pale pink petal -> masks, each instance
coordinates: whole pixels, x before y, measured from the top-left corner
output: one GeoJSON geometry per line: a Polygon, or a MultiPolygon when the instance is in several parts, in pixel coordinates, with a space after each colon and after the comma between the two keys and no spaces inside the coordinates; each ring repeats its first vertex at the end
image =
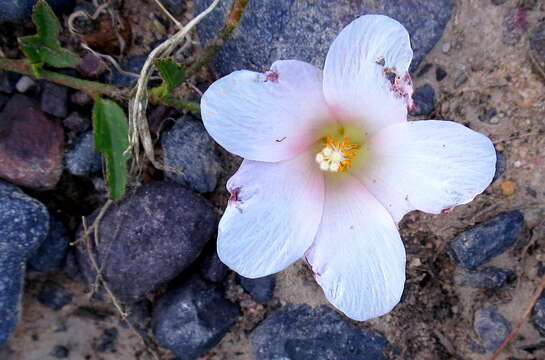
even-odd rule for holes
{"type": "Polygon", "coordinates": [[[404,27],[397,21],[383,15],[365,15],[355,20],[342,30],[331,46],[327,55],[324,71],[324,93],[327,101],[339,118],[360,124],[364,131],[371,133],[392,124],[406,121],[407,107],[412,105],[412,82],[408,73],[408,69],[413,55],[410,45],[409,35],[404,27]]]}
{"type": "Polygon", "coordinates": [[[319,128],[324,121],[331,121],[331,116],[323,96],[322,85],[322,71],[304,62],[294,60],[276,61],[269,72],[261,73],[246,71],[237,71],[214,82],[203,95],[201,102],[201,113],[205,127],[212,137],[223,147],[230,152],[247,159],[261,161],[279,161],[291,158],[306,149],[317,140],[319,128]]]}
{"type": "Polygon", "coordinates": [[[282,270],[301,257],[310,246],[316,234],[322,213],[324,194],[324,182],[323,175],[313,160],[314,153],[306,152],[293,159],[276,163],[258,162],[245,160],[238,171],[227,183],[227,187],[231,194],[231,198],[219,225],[218,244],[218,255],[223,262],[242,276],[250,278],[262,277],[282,270]]]}
{"type": "Polygon", "coordinates": [[[326,193],[322,221],[315,241],[305,256],[311,266],[317,281],[323,289],[326,297],[332,304],[352,319],[361,321],[382,315],[391,310],[399,301],[403,290],[405,278],[405,251],[396,227],[390,215],[378,201],[353,177],[347,174],[343,174],[332,181],[330,177],[326,179],[326,193]]]}
{"type": "Polygon", "coordinates": [[[484,191],[491,182],[495,171],[496,156],[494,146],[487,137],[460,124],[451,121],[425,120],[393,125],[379,132],[371,141],[369,166],[354,173],[364,185],[390,212],[396,222],[400,221],[404,214],[415,209],[430,213],[439,213],[450,209],[455,206],[470,202],[474,197],[484,191]]]}

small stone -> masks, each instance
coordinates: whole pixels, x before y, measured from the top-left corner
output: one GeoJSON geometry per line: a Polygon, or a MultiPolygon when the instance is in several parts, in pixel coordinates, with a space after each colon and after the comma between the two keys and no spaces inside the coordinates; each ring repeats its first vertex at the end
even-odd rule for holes
{"type": "Polygon", "coordinates": [[[265,277],[253,279],[243,277],[239,276],[240,280],[240,284],[245,291],[256,301],[260,303],[266,303],[270,301],[273,296],[276,283],[276,277],[274,274],[265,277]]]}
{"type": "MultiPolygon", "coordinates": [[[[110,84],[120,87],[132,87],[136,85],[138,78],[134,76],[123,74],[114,69],[110,78],[110,84]]],[[[146,56],[130,56],[124,61],[120,64],[123,70],[132,73],[139,74],[147,58],[146,56]]]]}
{"type": "Polygon", "coordinates": [[[495,351],[509,334],[511,330],[511,327],[509,323],[502,315],[498,313],[494,307],[490,307],[476,311],[474,319],[474,329],[481,339],[483,344],[488,351],[491,352],[495,351]]]}
{"type": "MultiPolygon", "coordinates": [[[[426,55],[441,37],[444,29],[450,18],[453,6],[453,0],[414,0],[410,1],[342,0],[314,2],[290,0],[279,0],[275,1],[250,1],[246,9],[239,26],[222,48],[215,59],[216,67],[222,76],[237,70],[244,69],[260,71],[268,70],[273,61],[280,59],[295,59],[309,62],[322,69],[328,49],[340,30],[362,14],[380,14],[387,15],[401,22],[409,32],[414,53],[414,57],[411,63],[411,72],[416,70],[426,55]]],[[[206,17],[197,26],[199,37],[203,43],[215,38],[223,24],[233,0],[223,1],[206,17]]],[[[209,0],[196,0],[194,8],[197,14],[209,6],[209,0]]]]}
{"type": "Polygon", "coordinates": [[[0,115],[0,157],[0,177],[6,179],[15,184],[26,187],[38,189],[51,189],[56,185],[62,173],[62,162],[64,142],[64,132],[62,127],[58,122],[48,119],[35,103],[26,96],[17,94],[12,97],[0,115]]]}
{"type": "Polygon", "coordinates": [[[163,4],[168,10],[171,13],[175,16],[181,16],[185,10],[186,8],[186,4],[184,0],[163,0],[162,2],[163,4]]]}
{"type": "Polygon", "coordinates": [[[447,72],[441,66],[437,66],[436,69],[436,80],[439,82],[443,80],[447,75],[447,72]]]}
{"type": "Polygon", "coordinates": [[[0,71],[0,92],[4,93],[9,94],[13,93],[16,89],[16,85],[19,80],[21,77],[21,75],[17,73],[6,71],[0,71]]]}
{"type": "Polygon", "coordinates": [[[101,337],[99,338],[99,342],[97,346],[97,351],[101,353],[110,352],[116,352],[115,348],[115,344],[117,340],[118,336],[118,330],[115,328],[107,328],[109,329],[105,329],[101,337]]]}
{"type": "Polygon", "coordinates": [[[461,269],[456,271],[455,276],[455,283],[462,286],[468,286],[477,288],[490,289],[499,288],[515,277],[515,274],[511,271],[493,267],[488,267],[478,270],[473,270],[461,269]]]}
{"type": "Polygon", "coordinates": [[[66,117],[68,113],[67,105],[68,95],[68,88],[51,82],[46,82],[43,88],[41,98],[41,104],[42,110],[46,113],[57,117],[62,118],[66,117]]]}
{"type": "Polygon", "coordinates": [[[537,26],[532,32],[529,38],[529,56],[535,71],[543,77],[542,81],[545,80],[545,21],[541,21],[537,26]]]}
{"type": "Polygon", "coordinates": [[[166,178],[186,186],[198,192],[204,193],[213,191],[216,188],[218,177],[221,171],[221,166],[215,154],[215,144],[211,137],[209,136],[202,123],[196,121],[189,116],[184,116],[178,120],[174,126],[169,130],[163,133],[161,137],[161,145],[163,150],[165,165],[181,171],[178,173],[172,172],[167,169],[165,171],[166,178]]]}
{"type": "Polygon", "coordinates": [[[93,131],[87,131],[79,136],[67,150],[64,157],[65,168],[68,173],[78,176],[86,176],[90,174],[100,172],[102,169],[102,156],[94,150],[94,140],[93,131]]]}
{"type": "Polygon", "coordinates": [[[90,128],[91,122],[89,118],[83,116],[77,112],[71,112],[63,121],[64,127],[75,132],[76,133],[80,133],[90,128]]]}
{"type": "MultiPolygon", "coordinates": [[[[0,22],[8,22],[20,24],[31,18],[32,7],[36,4],[37,0],[19,0],[15,1],[5,1],[0,8],[0,22]]],[[[57,14],[58,15],[70,11],[75,7],[75,0],[47,0],[48,3],[57,14]]]]}
{"type": "Polygon", "coordinates": [[[360,329],[342,319],[335,311],[328,307],[322,306],[313,309],[306,305],[293,305],[289,304],[270,314],[250,335],[253,358],[263,360],[296,359],[317,359],[340,360],[356,359],[361,360],[382,360],[386,359],[382,351],[387,342],[383,336],[369,329],[360,329]]]}
{"type": "Polygon", "coordinates": [[[511,247],[516,241],[519,233],[524,223],[524,216],[519,210],[502,213],[493,218],[459,234],[448,242],[448,254],[458,266],[469,268],[473,268],[488,261],[492,258],[499,255],[511,247]]]}
{"type": "Polygon", "coordinates": [[[448,42],[447,42],[442,45],[442,49],[443,53],[448,53],[451,47],[450,43],[448,42]]]}
{"type": "Polygon", "coordinates": [[[28,261],[32,269],[42,272],[54,272],[59,271],[62,269],[68,250],[70,240],[67,233],[67,230],[63,223],[52,217],[50,217],[50,221],[49,232],[46,238],[33,256],[28,261]]]}
{"type": "Polygon", "coordinates": [[[417,88],[413,94],[414,104],[415,108],[410,111],[410,115],[415,116],[429,115],[433,111],[435,107],[435,92],[432,86],[428,84],[417,88]]]}
{"type": "Polygon", "coordinates": [[[460,71],[456,77],[454,81],[454,88],[457,89],[461,86],[468,81],[468,77],[466,73],[464,71],[460,71]]]}
{"type": "Polygon", "coordinates": [[[518,168],[522,166],[523,164],[520,160],[516,160],[513,164],[516,168],[518,168]]]}
{"type": "Polygon", "coordinates": [[[63,286],[53,281],[47,280],[43,285],[38,295],[38,301],[43,305],[57,311],[61,310],[65,306],[72,302],[73,294],[63,286]]]}
{"type": "Polygon", "coordinates": [[[498,6],[503,4],[508,0],[491,0],[492,4],[498,6]]]}
{"type": "Polygon", "coordinates": [[[205,279],[212,282],[222,282],[228,273],[228,269],[226,265],[222,263],[217,254],[215,248],[214,251],[206,255],[202,261],[199,266],[199,271],[201,276],[205,279]]]}
{"type": "Polygon", "coordinates": [[[500,188],[504,196],[511,196],[515,193],[516,189],[516,187],[514,183],[510,181],[502,181],[500,184],[500,188]]]}
{"type": "Polygon", "coordinates": [[[0,306],[0,346],[6,343],[11,333],[15,328],[20,315],[21,308],[19,303],[22,292],[27,260],[46,238],[49,230],[49,215],[46,209],[42,204],[26,195],[14,186],[0,180],[0,306]]]}
{"type": "Polygon", "coordinates": [[[60,359],[64,359],[69,357],[69,349],[66,347],[61,345],[57,345],[53,350],[50,355],[55,358],[60,359]]]}
{"type": "Polygon", "coordinates": [[[526,10],[521,7],[520,6],[506,8],[504,11],[503,25],[502,40],[505,45],[513,46],[518,43],[524,34],[528,29],[528,22],[526,16],[526,10]]]}
{"type": "MultiPolygon", "coordinates": [[[[204,199],[195,195],[190,191],[179,185],[166,182],[149,182],[139,187],[135,192],[109,208],[105,213],[101,221],[99,231],[100,243],[96,250],[99,266],[105,279],[116,296],[123,302],[132,303],[142,299],[148,293],[176,277],[196,259],[217,228],[217,217],[211,205],[204,199]]],[[[96,276],[87,256],[87,250],[80,244],[77,248],[80,267],[88,283],[94,285],[96,276]]],[[[90,224],[97,214],[96,211],[88,220],[90,224]]]]}
{"type": "Polygon", "coordinates": [[[489,123],[491,119],[497,115],[497,110],[494,108],[490,108],[492,109],[487,109],[483,114],[479,115],[479,120],[480,120],[484,122],[489,121],[489,123]]]}
{"type": "Polygon", "coordinates": [[[82,57],[77,69],[83,76],[89,78],[93,79],[97,78],[105,71],[106,67],[103,62],[100,58],[91,53],[89,53],[82,57]]]}
{"type": "Polygon", "coordinates": [[[239,314],[239,310],[237,306],[224,298],[223,294],[217,285],[204,282],[196,276],[192,276],[179,287],[168,292],[158,300],[153,310],[152,327],[156,340],[163,346],[169,349],[177,356],[183,359],[195,359],[215,346],[227,332],[239,314]]]}
{"type": "Polygon", "coordinates": [[[540,299],[539,298],[534,307],[532,315],[532,323],[534,327],[541,335],[541,336],[545,336],[545,297],[542,295],[540,299]]]}
{"type": "Polygon", "coordinates": [[[22,76],[17,82],[15,86],[16,90],[21,93],[24,93],[28,91],[28,90],[36,85],[36,82],[31,78],[27,76],[22,76]]]}
{"type": "Polygon", "coordinates": [[[434,65],[430,63],[426,63],[418,72],[416,76],[417,77],[421,77],[427,73],[429,72],[429,71],[433,66],[434,65]]]}
{"type": "Polygon", "coordinates": [[[76,91],[78,92],[73,93],[70,98],[71,102],[77,105],[82,106],[91,104],[92,100],[92,99],[89,95],[84,92],[80,91],[76,91]]]}

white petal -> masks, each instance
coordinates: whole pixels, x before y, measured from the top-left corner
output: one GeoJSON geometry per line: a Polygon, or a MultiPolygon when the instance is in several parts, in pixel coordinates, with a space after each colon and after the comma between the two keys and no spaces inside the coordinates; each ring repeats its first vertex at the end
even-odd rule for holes
{"type": "Polygon", "coordinates": [[[294,60],[276,61],[271,67],[271,71],[264,74],[250,71],[237,71],[214,82],[207,90],[201,99],[201,112],[204,124],[207,130],[220,145],[229,151],[247,159],[261,161],[278,161],[291,158],[304,150],[318,138],[317,131],[321,121],[325,121],[331,118],[322,90],[322,71],[304,62],[294,60]]]}
{"type": "Polygon", "coordinates": [[[326,179],[326,195],[322,221],[315,241],[305,256],[311,265],[317,281],[323,289],[327,299],[350,318],[361,321],[382,315],[389,311],[399,302],[403,289],[405,278],[405,251],[396,227],[390,215],[376,199],[354,178],[348,175],[342,175],[334,182],[326,179]]]}
{"type": "Polygon", "coordinates": [[[324,71],[324,93],[327,101],[338,116],[361,124],[365,131],[373,133],[382,128],[395,123],[406,121],[407,107],[412,105],[412,82],[408,73],[408,69],[412,58],[409,35],[405,28],[397,21],[382,15],[365,15],[355,20],[342,30],[331,46],[326,59],[324,71]],[[385,75],[390,69],[399,76],[397,85],[393,85],[385,75]]]}
{"type": "Polygon", "coordinates": [[[235,175],[228,181],[227,186],[232,195],[227,208],[219,224],[218,245],[218,255],[225,264],[243,276],[250,278],[263,277],[282,270],[301,257],[310,246],[316,234],[322,214],[324,194],[324,182],[323,175],[314,160],[314,153],[306,152],[293,159],[276,163],[257,162],[245,160],[235,175]]]}
{"type": "Polygon", "coordinates": [[[494,146],[487,137],[460,124],[451,121],[425,120],[397,124],[380,131],[371,141],[371,159],[368,168],[355,174],[369,191],[390,211],[397,223],[407,212],[415,209],[430,213],[439,213],[452,207],[470,202],[474,197],[484,191],[491,182],[495,171],[496,156],[494,146]]]}

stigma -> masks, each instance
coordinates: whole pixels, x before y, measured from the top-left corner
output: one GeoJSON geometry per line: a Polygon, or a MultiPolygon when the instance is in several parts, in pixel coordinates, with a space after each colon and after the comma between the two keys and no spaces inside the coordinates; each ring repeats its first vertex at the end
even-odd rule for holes
{"type": "Polygon", "coordinates": [[[324,138],[324,148],[316,155],[315,160],[319,165],[320,169],[324,171],[335,172],[342,172],[351,167],[353,158],[357,155],[357,149],[361,146],[358,144],[350,143],[348,137],[344,137],[341,141],[334,141],[332,137],[328,136],[324,138]]]}

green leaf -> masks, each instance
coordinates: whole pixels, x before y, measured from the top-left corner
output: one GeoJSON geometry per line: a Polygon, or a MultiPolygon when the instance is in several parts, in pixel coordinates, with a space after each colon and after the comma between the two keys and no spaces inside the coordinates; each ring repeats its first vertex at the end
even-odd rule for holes
{"type": "Polygon", "coordinates": [[[37,29],[37,34],[20,38],[20,46],[32,65],[37,65],[40,67],[44,64],[59,68],[67,67],[72,68],[76,67],[79,62],[78,56],[67,49],[62,48],[59,43],[58,38],[61,28],[60,24],[54,13],[48,4],[43,0],[39,0],[33,9],[32,19],[37,29]]]}
{"type": "Polygon", "coordinates": [[[127,180],[127,164],[128,156],[123,154],[128,147],[128,131],[127,118],[124,111],[118,104],[111,100],[99,98],[95,103],[93,109],[93,121],[95,148],[103,154],[106,160],[107,174],[107,182],[111,200],[118,200],[124,196],[127,180]]]}
{"type": "Polygon", "coordinates": [[[158,59],[155,63],[166,86],[167,95],[168,94],[180,85],[186,78],[186,69],[182,66],[170,59],[165,58],[163,59],[158,59]]]}

